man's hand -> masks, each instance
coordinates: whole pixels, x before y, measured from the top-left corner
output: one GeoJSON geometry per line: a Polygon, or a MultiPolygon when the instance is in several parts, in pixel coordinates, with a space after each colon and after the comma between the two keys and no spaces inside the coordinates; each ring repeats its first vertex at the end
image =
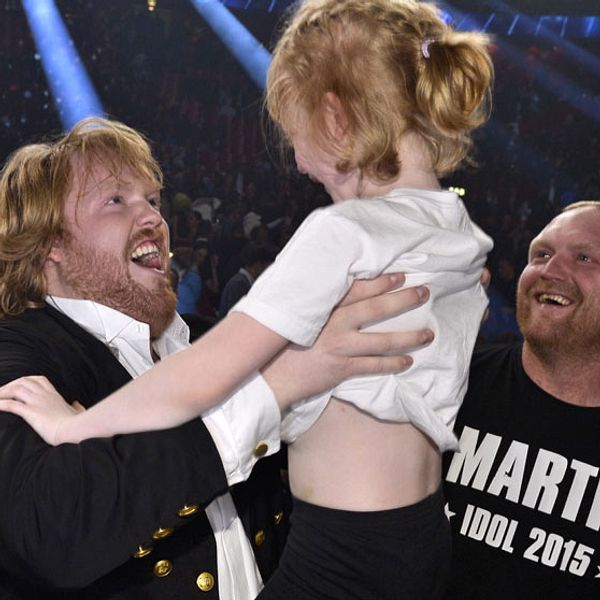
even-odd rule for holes
{"type": "Polygon", "coordinates": [[[70,405],[63,399],[46,377],[40,376],[29,376],[20,378],[0,387],[0,410],[12,413],[21,417],[49,444],[56,445],[60,442],[59,428],[65,421],[85,409],[77,402],[70,405]]]}
{"type": "Polygon", "coordinates": [[[362,327],[379,320],[389,318],[417,307],[428,300],[429,293],[426,287],[409,288],[392,293],[388,293],[404,284],[404,276],[400,274],[387,274],[372,280],[357,280],[341,303],[332,313],[315,344],[310,349],[289,344],[262,372],[275,395],[281,410],[285,412],[294,403],[330,389],[349,377],[364,375],[402,372],[412,365],[412,357],[403,354],[429,343],[433,338],[433,332],[429,330],[367,333],[359,331],[362,327]]]}

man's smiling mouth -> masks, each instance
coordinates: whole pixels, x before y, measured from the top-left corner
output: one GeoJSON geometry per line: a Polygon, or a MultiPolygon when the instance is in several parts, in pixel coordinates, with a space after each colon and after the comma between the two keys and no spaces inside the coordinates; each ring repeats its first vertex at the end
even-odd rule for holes
{"type": "Polygon", "coordinates": [[[157,269],[155,270],[163,271],[163,263],[161,259],[161,254],[159,245],[153,241],[145,241],[135,248],[131,254],[130,259],[136,264],[143,267],[157,269]]]}
{"type": "Polygon", "coordinates": [[[536,295],[538,302],[542,304],[547,304],[557,306],[568,306],[572,304],[572,301],[568,298],[559,294],[541,293],[536,295]]]}

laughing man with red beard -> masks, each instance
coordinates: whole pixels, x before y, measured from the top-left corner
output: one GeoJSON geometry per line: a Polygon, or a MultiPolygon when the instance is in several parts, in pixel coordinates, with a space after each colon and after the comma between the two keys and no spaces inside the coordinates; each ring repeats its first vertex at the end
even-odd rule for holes
{"type": "MultiPolygon", "coordinates": [[[[258,372],[209,415],[174,429],[50,447],[23,421],[7,413],[0,414],[0,599],[5,600],[211,599],[251,600],[276,566],[285,535],[287,515],[280,484],[279,444],[280,412],[294,402],[330,388],[349,376],[403,370],[411,361],[398,353],[423,341],[426,332],[361,335],[361,325],[389,317],[427,299],[416,290],[385,293],[398,286],[402,277],[387,276],[355,286],[345,306],[336,310],[315,346],[303,353],[287,347],[261,376],[258,372]]],[[[162,175],[146,141],[134,130],[115,122],[94,118],[83,121],[55,143],[29,145],[15,152],[0,172],[0,385],[28,375],[45,376],[67,400],[89,407],[150,367],[155,361],[188,346],[188,328],[175,312],[176,299],[169,283],[167,228],[159,212],[162,175]]]]}
{"type": "Polygon", "coordinates": [[[448,598],[467,600],[543,599],[578,600],[600,598],[600,202],[590,201],[574,203],[551,221],[531,243],[528,262],[520,278],[517,293],[517,315],[524,343],[477,348],[471,364],[469,388],[454,429],[460,441],[460,450],[445,458],[445,490],[454,543],[453,578],[448,598]]]}

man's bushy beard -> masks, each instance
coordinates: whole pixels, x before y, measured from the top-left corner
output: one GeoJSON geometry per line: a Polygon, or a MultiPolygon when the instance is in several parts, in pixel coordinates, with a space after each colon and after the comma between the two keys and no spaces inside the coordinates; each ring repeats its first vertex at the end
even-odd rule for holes
{"type": "Polygon", "coordinates": [[[532,318],[530,308],[535,299],[526,297],[519,287],[517,294],[517,320],[524,338],[531,349],[542,361],[547,362],[556,360],[583,359],[588,360],[593,356],[600,352],[600,300],[588,297],[584,299],[579,291],[569,291],[568,297],[576,298],[579,304],[577,308],[570,316],[559,321],[550,321],[546,323],[540,323],[539,319],[532,318]]]}
{"type": "Polygon", "coordinates": [[[65,281],[76,293],[79,298],[91,300],[114,309],[150,326],[150,334],[153,339],[160,336],[175,316],[176,296],[167,277],[156,289],[150,290],[133,279],[128,270],[113,254],[91,250],[71,237],[66,243],[66,259],[63,264],[65,281]]]}

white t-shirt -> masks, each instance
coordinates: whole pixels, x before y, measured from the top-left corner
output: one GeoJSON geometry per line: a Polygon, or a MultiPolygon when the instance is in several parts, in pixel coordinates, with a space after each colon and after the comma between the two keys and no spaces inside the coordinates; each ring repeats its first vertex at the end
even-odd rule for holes
{"type": "Polygon", "coordinates": [[[384,272],[403,272],[407,274],[406,287],[425,283],[430,291],[430,302],[406,314],[372,325],[366,330],[406,330],[429,326],[435,333],[434,343],[414,355],[414,365],[402,374],[351,378],[325,395],[302,402],[287,415],[282,424],[282,438],[292,441],[308,429],[319,416],[331,396],[345,400],[381,419],[412,423],[430,437],[442,451],[457,447],[452,430],[455,417],[465,392],[470,356],[488,298],[480,283],[481,271],[492,245],[491,239],[472,223],[461,200],[453,192],[398,189],[381,198],[348,200],[314,211],[302,224],[271,266],[257,280],[249,293],[232,310],[242,311],[292,342],[309,347],[314,342],[333,308],[343,297],[355,278],[372,278],[384,272]]]}

